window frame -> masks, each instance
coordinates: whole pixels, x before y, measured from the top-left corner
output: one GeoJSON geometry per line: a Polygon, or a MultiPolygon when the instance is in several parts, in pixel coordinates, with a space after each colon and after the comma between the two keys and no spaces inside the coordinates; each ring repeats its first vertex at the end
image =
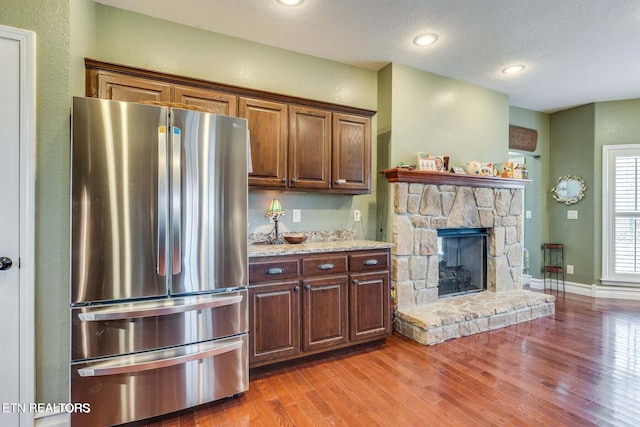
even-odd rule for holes
{"type": "Polygon", "coordinates": [[[617,157],[622,156],[636,156],[640,157],[640,144],[625,144],[621,145],[606,145],[602,147],[602,265],[601,284],[606,285],[640,287],[640,273],[616,273],[614,264],[615,262],[615,217],[615,162],[617,157]]]}

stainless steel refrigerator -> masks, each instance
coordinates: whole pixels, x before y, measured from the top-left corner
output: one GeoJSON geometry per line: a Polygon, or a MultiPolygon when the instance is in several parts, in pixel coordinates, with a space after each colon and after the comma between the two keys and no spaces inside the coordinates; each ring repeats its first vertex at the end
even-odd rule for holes
{"type": "Polygon", "coordinates": [[[157,416],[237,394],[248,389],[247,212],[247,125],[245,120],[195,111],[90,98],[72,98],[71,233],[71,403],[88,403],[91,410],[72,413],[72,426],[107,426],[157,416]]]}

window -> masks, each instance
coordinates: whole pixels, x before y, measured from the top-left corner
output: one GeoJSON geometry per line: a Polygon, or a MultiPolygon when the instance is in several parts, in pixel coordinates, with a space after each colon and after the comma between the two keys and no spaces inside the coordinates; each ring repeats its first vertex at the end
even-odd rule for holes
{"type": "Polygon", "coordinates": [[[612,145],[603,147],[603,211],[603,239],[602,284],[622,284],[630,286],[640,286],[640,145],[612,145]]]}

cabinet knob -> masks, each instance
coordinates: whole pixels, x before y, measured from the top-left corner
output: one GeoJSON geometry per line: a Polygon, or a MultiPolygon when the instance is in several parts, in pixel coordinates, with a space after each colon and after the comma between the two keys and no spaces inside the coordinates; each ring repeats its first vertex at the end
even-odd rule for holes
{"type": "Polygon", "coordinates": [[[312,289],[311,285],[307,284],[306,283],[305,288],[306,290],[310,290],[312,289]]]}
{"type": "Polygon", "coordinates": [[[297,180],[296,178],[292,178],[291,181],[292,184],[294,184],[298,181],[297,180]]]}
{"type": "Polygon", "coordinates": [[[293,288],[295,292],[299,292],[300,291],[300,287],[299,285],[295,285],[297,286],[293,286],[295,287],[293,288]]]}
{"type": "Polygon", "coordinates": [[[353,284],[357,285],[359,284],[359,280],[357,279],[353,279],[352,282],[353,284]]]}
{"type": "Polygon", "coordinates": [[[287,181],[286,178],[283,177],[281,180],[281,183],[286,184],[287,181]]]}

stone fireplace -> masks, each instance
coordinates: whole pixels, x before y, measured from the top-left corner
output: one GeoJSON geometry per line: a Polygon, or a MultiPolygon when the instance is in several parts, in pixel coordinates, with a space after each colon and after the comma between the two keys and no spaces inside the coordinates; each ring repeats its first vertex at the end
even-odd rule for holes
{"type": "MultiPolygon", "coordinates": [[[[471,328],[469,334],[491,329],[489,321],[491,316],[521,309],[530,310],[518,317],[514,314],[512,323],[554,313],[553,297],[522,290],[523,244],[523,190],[528,180],[513,179],[393,169],[384,172],[391,184],[394,204],[391,218],[392,254],[391,278],[395,313],[394,327],[405,335],[416,333],[405,323],[414,313],[432,305],[439,310],[451,306],[459,313],[463,323],[487,316],[486,328],[482,322],[471,328]],[[472,230],[481,230],[486,235],[487,247],[484,269],[486,269],[486,292],[474,293],[473,304],[480,300],[491,302],[496,297],[502,301],[509,299],[508,307],[479,308],[460,314],[461,298],[456,296],[444,299],[439,298],[439,284],[443,271],[441,261],[445,255],[439,241],[438,233],[445,234],[450,230],[472,230]],[[538,310],[533,316],[530,308],[540,303],[545,304],[545,310],[538,310]]],[[[433,326],[446,324],[446,320],[432,320],[433,326]]],[[[466,335],[458,330],[449,337],[466,335]]],[[[429,344],[439,340],[433,336],[427,339],[429,344]]]]}

